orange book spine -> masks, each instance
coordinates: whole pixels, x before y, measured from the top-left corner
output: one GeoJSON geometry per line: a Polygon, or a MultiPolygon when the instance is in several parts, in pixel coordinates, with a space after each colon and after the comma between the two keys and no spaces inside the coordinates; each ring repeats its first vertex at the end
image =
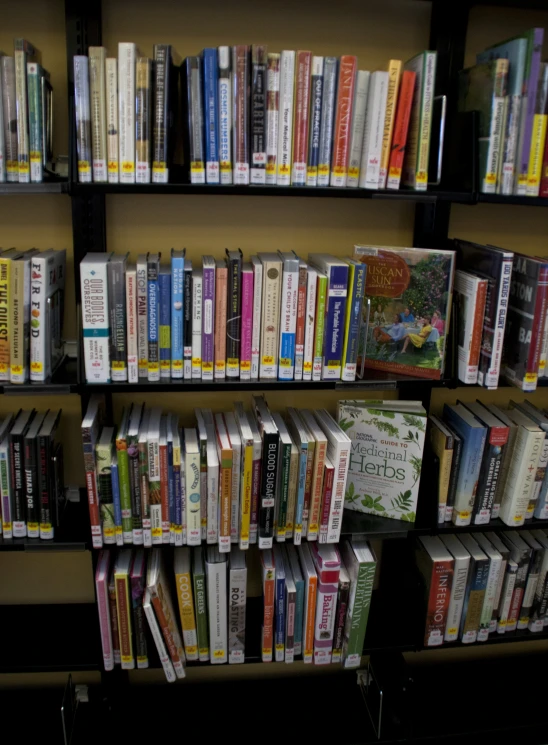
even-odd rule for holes
{"type": "Polygon", "coordinates": [[[307,172],[308,131],[310,99],[310,78],[312,55],[311,51],[298,51],[296,57],[296,86],[294,120],[292,185],[305,185],[307,172]]]}
{"type": "Polygon", "coordinates": [[[262,641],[262,662],[271,662],[273,653],[274,625],[274,601],[275,587],[274,570],[265,570],[265,577],[263,582],[264,604],[263,626],[262,641]]]}
{"type": "Polygon", "coordinates": [[[129,609],[129,600],[128,577],[115,577],[118,624],[122,669],[133,669],[135,665],[132,646],[132,638],[131,621],[129,609]]]}
{"type": "Polygon", "coordinates": [[[159,625],[167,647],[169,655],[174,666],[181,670],[184,666],[184,660],[181,656],[175,640],[171,631],[170,626],[163,609],[160,599],[156,596],[151,596],[153,606],[156,616],[159,625]]]}
{"type": "Polygon", "coordinates": [[[315,617],[316,609],[317,581],[317,577],[313,576],[308,578],[308,601],[306,609],[306,615],[304,632],[303,637],[303,657],[304,661],[309,663],[313,661],[314,647],[315,617]]]}
{"type": "Polygon", "coordinates": [[[337,103],[335,113],[335,126],[334,131],[330,186],[345,187],[347,183],[347,175],[352,123],[352,113],[357,67],[357,57],[348,55],[340,57],[337,96],[337,103]]]}
{"type": "Polygon", "coordinates": [[[319,531],[320,515],[323,485],[323,479],[326,451],[327,448],[326,443],[316,443],[317,453],[315,460],[315,467],[313,475],[310,514],[307,531],[307,540],[317,540],[319,531]]]}
{"type": "Polygon", "coordinates": [[[222,451],[221,456],[221,473],[220,496],[220,513],[219,536],[219,550],[222,552],[230,551],[231,539],[231,505],[232,483],[232,466],[230,465],[232,461],[232,451],[222,451]]]}
{"type": "Polygon", "coordinates": [[[487,280],[478,283],[474,321],[468,365],[477,369],[479,362],[484,323],[485,309],[487,294],[487,280]]]}
{"type": "Polygon", "coordinates": [[[227,266],[222,267],[217,267],[216,272],[215,299],[215,317],[214,340],[214,356],[215,362],[214,375],[215,379],[224,379],[226,375],[226,328],[227,306],[227,266]]]}
{"type": "Polygon", "coordinates": [[[397,106],[389,164],[387,184],[387,188],[392,189],[399,189],[400,185],[405,151],[407,140],[416,76],[415,72],[409,71],[404,71],[402,77],[397,106]]]}

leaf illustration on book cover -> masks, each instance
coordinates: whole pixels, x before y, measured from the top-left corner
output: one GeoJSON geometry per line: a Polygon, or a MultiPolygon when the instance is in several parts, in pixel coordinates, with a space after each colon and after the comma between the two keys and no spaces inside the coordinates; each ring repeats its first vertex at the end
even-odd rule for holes
{"type": "Polygon", "coordinates": [[[392,506],[394,510],[403,512],[407,512],[412,505],[412,493],[409,489],[403,493],[401,493],[394,499],[392,499],[392,506]]]}
{"type": "Polygon", "coordinates": [[[424,417],[419,417],[407,414],[403,414],[403,419],[405,424],[409,427],[413,427],[421,432],[425,432],[425,421],[424,417]]]}
{"type": "Polygon", "coordinates": [[[418,458],[417,456],[411,456],[409,461],[413,469],[413,487],[417,482],[420,477],[422,464],[422,458],[418,458]]]}
{"type": "Polygon", "coordinates": [[[104,530],[113,529],[115,528],[114,515],[114,509],[113,505],[109,504],[101,504],[101,518],[103,525],[104,530]]]}
{"type": "Polygon", "coordinates": [[[375,499],[369,495],[366,494],[362,499],[362,505],[370,509],[373,509],[379,512],[386,512],[385,507],[380,503],[382,498],[381,495],[375,499]]]}
{"type": "Polygon", "coordinates": [[[348,431],[354,424],[354,423],[355,422],[344,419],[339,420],[339,425],[344,432],[348,431]]]}
{"type": "Polygon", "coordinates": [[[387,422],[383,422],[376,417],[370,420],[364,420],[364,424],[368,424],[372,426],[377,428],[379,432],[383,432],[390,436],[390,437],[397,438],[399,437],[399,429],[395,426],[387,422]]]}
{"type": "Polygon", "coordinates": [[[359,494],[355,493],[354,484],[351,482],[348,487],[345,493],[345,501],[353,503],[359,496],[359,494]]]}
{"type": "Polygon", "coordinates": [[[415,512],[409,512],[409,513],[401,515],[401,519],[404,521],[408,521],[414,523],[416,518],[415,517],[415,512]]]}

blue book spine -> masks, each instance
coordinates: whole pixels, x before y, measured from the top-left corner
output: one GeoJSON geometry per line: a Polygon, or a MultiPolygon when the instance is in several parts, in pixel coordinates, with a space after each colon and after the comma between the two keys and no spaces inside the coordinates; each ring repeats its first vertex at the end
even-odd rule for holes
{"type": "Polygon", "coordinates": [[[311,100],[309,130],[309,142],[307,172],[307,186],[316,186],[318,177],[322,107],[324,77],[323,72],[323,57],[318,57],[314,56],[312,61],[311,80],[311,100]]]}
{"type": "Polygon", "coordinates": [[[183,317],[184,259],[181,255],[180,257],[172,257],[171,262],[171,375],[172,378],[183,378],[183,361],[184,357],[183,340],[183,317]]]}
{"type": "Polygon", "coordinates": [[[112,494],[113,498],[114,517],[116,544],[119,545],[123,545],[122,515],[120,489],[119,484],[119,475],[118,466],[115,458],[114,457],[111,467],[112,494]]]}
{"type": "Polygon", "coordinates": [[[147,288],[148,292],[148,348],[149,352],[148,363],[148,380],[152,382],[158,382],[160,378],[159,353],[159,299],[158,276],[158,266],[156,261],[149,261],[148,268],[147,288]]]}
{"type": "MultiPolygon", "coordinates": [[[[478,628],[469,628],[467,621],[468,612],[470,604],[474,597],[471,593],[485,593],[489,574],[489,559],[482,559],[474,562],[474,566],[470,567],[465,597],[463,607],[459,634],[463,643],[473,643],[477,640],[477,636],[479,628],[479,616],[478,619],[478,628]]],[[[476,613],[477,607],[472,612],[476,613]]]]}
{"type": "Polygon", "coordinates": [[[173,465],[173,444],[172,440],[168,439],[167,444],[168,481],[168,504],[170,528],[170,543],[174,543],[175,510],[175,477],[173,465]]]}
{"type": "Polygon", "coordinates": [[[276,589],[275,612],[276,621],[275,624],[275,661],[284,661],[285,651],[285,576],[278,577],[276,573],[276,589]]]}
{"type": "Polygon", "coordinates": [[[364,290],[367,266],[359,262],[355,262],[353,270],[353,284],[351,290],[351,294],[348,300],[347,314],[349,317],[349,322],[347,326],[348,338],[344,340],[346,353],[343,361],[342,380],[350,382],[354,381],[356,376],[356,367],[358,352],[359,331],[362,315],[362,311],[364,296],[364,290]]]}
{"type": "Polygon", "coordinates": [[[342,355],[343,349],[348,282],[348,266],[332,266],[328,272],[328,293],[325,326],[323,362],[323,380],[341,379],[342,365],[342,355]]]}
{"type": "Polygon", "coordinates": [[[294,644],[294,654],[298,655],[302,654],[303,628],[304,600],[304,580],[299,580],[295,582],[296,588],[295,617],[294,644]]]}
{"type": "Polygon", "coordinates": [[[159,300],[159,344],[160,366],[160,377],[169,379],[171,375],[171,274],[167,271],[161,271],[158,278],[159,300]]]}
{"type": "Polygon", "coordinates": [[[301,537],[303,530],[303,516],[305,492],[308,451],[308,447],[306,444],[301,450],[300,456],[298,489],[296,505],[295,522],[294,528],[295,544],[299,545],[301,541],[301,537]]]}
{"type": "Polygon", "coordinates": [[[206,182],[218,184],[220,180],[219,157],[219,116],[218,93],[218,65],[216,48],[205,48],[203,52],[204,110],[206,154],[206,182]]]}

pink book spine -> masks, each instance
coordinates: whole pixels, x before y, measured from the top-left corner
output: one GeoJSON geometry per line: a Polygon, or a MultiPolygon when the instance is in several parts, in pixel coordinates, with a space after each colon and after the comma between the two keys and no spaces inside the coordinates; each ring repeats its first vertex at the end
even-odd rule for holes
{"type": "Polygon", "coordinates": [[[246,264],[242,271],[241,278],[242,292],[241,309],[241,338],[240,361],[240,380],[250,380],[251,374],[252,342],[254,281],[252,266],[246,264]]]}
{"type": "Polygon", "coordinates": [[[327,543],[329,527],[329,517],[333,491],[334,475],[334,468],[330,463],[326,462],[324,466],[323,492],[322,497],[321,517],[319,541],[321,543],[327,543]]]}
{"type": "Polygon", "coordinates": [[[220,267],[218,262],[216,270],[216,280],[215,289],[216,293],[215,302],[214,348],[215,358],[215,379],[225,379],[226,375],[226,328],[227,306],[227,269],[226,265],[220,267]]]}
{"type": "Polygon", "coordinates": [[[259,499],[261,468],[261,458],[253,459],[252,482],[251,509],[250,520],[250,544],[257,543],[258,525],[259,499]]]}
{"type": "Polygon", "coordinates": [[[109,553],[102,551],[99,557],[96,578],[96,590],[103,657],[105,671],[110,671],[114,669],[114,659],[110,616],[108,579],[109,553]]]}

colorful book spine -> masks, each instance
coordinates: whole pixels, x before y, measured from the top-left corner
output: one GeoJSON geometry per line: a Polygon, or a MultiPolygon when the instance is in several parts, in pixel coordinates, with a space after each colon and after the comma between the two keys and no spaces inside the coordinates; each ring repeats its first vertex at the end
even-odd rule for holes
{"type": "Polygon", "coordinates": [[[244,45],[233,46],[232,53],[233,108],[233,120],[234,184],[239,185],[249,185],[249,73],[249,47],[244,45]]]}
{"type": "Polygon", "coordinates": [[[201,379],[202,375],[202,313],[203,283],[203,269],[195,269],[192,273],[192,371],[191,379],[201,379]]]}
{"type": "Polygon", "coordinates": [[[274,658],[276,662],[283,662],[285,658],[285,643],[286,621],[285,570],[283,563],[282,555],[279,547],[275,547],[273,551],[275,559],[275,566],[274,629],[274,658]]]}
{"type": "Polygon", "coordinates": [[[204,115],[205,135],[206,169],[206,183],[216,184],[220,183],[219,150],[219,111],[218,90],[219,85],[218,76],[218,53],[216,48],[205,48],[203,52],[204,115]]]}
{"type": "Polygon", "coordinates": [[[127,267],[126,274],[126,307],[127,329],[127,349],[128,383],[138,383],[138,351],[137,328],[137,275],[135,267],[127,267]]]}
{"type": "Polygon", "coordinates": [[[388,67],[388,76],[389,76],[383,136],[379,183],[379,188],[386,189],[390,155],[395,117],[396,109],[396,103],[398,99],[402,64],[401,60],[390,60],[388,67]]]}
{"type": "Polygon", "coordinates": [[[339,580],[339,585],[337,601],[337,606],[335,618],[335,624],[333,642],[332,659],[332,663],[335,664],[342,662],[342,656],[344,636],[344,630],[347,613],[350,588],[350,584],[348,576],[345,570],[343,578],[343,567],[341,564],[341,570],[339,580]]]}
{"type": "MultiPolygon", "coordinates": [[[[191,575],[190,571],[176,571],[175,578],[177,594],[185,654],[188,661],[195,661],[199,659],[198,650],[198,643],[194,607],[191,575]]],[[[183,551],[189,552],[190,548],[184,548],[183,551]]]]}
{"type": "Polygon", "coordinates": [[[253,45],[251,52],[251,139],[250,184],[266,184],[266,163],[267,159],[266,148],[266,130],[267,66],[267,47],[263,45],[253,45]]]}
{"type": "Polygon", "coordinates": [[[275,587],[276,573],[273,558],[272,550],[266,550],[261,553],[263,596],[263,613],[261,653],[262,662],[272,662],[273,657],[274,637],[275,595],[275,587]]]}
{"type": "Polygon", "coordinates": [[[341,331],[345,318],[347,300],[348,268],[338,266],[332,268],[328,282],[328,295],[325,326],[322,379],[340,379],[342,370],[342,359],[343,337],[341,331]]]}
{"type": "Polygon", "coordinates": [[[133,542],[133,531],[131,500],[131,495],[129,473],[129,463],[126,436],[116,438],[116,452],[118,471],[118,477],[120,500],[122,522],[123,542],[129,544],[133,542]]]}
{"type": "Polygon", "coordinates": [[[108,290],[110,321],[110,347],[111,375],[113,382],[127,382],[127,357],[126,334],[126,309],[125,286],[125,274],[127,263],[126,257],[113,256],[107,266],[108,290]]]}
{"type": "Polygon", "coordinates": [[[405,70],[402,75],[400,90],[397,101],[397,105],[393,136],[390,150],[388,172],[388,176],[386,184],[386,188],[391,189],[399,189],[400,185],[412,106],[416,78],[416,74],[413,71],[405,70]]]}
{"type": "Polygon", "coordinates": [[[195,547],[193,550],[193,582],[194,596],[196,608],[196,624],[199,658],[200,662],[208,662],[210,658],[210,652],[208,626],[206,580],[201,547],[195,547]]]}
{"type": "Polygon", "coordinates": [[[148,378],[149,382],[158,382],[160,378],[159,345],[159,321],[160,301],[158,284],[159,268],[159,254],[152,255],[151,253],[147,262],[147,309],[148,331],[148,378]]]}
{"type": "Polygon", "coordinates": [[[147,254],[140,254],[137,260],[137,320],[138,352],[138,372],[139,378],[148,378],[148,292],[147,269],[147,254]]]}
{"type": "Polygon", "coordinates": [[[110,552],[106,551],[101,551],[98,560],[95,578],[95,582],[101,638],[101,642],[103,655],[103,663],[105,671],[110,671],[114,669],[114,660],[110,612],[108,581],[109,575],[110,552]]]}
{"type": "Polygon", "coordinates": [[[316,322],[314,340],[314,349],[312,375],[312,381],[318,381],[322,379],[323,367],[324,333],[327,303],[328,283],[327,276],[319,271],[317,277],[316,306],[316,322]]]}
{"type": "Polygon", "coordinates": [[[212,381],[214,378],[214,364],[215,360],[214,345],[215,296],[215,259],[210,256],[204,256],[202,262],[203,269],[202,284],[203,293],[202,304],[202,371],[201,369],[202,380],[212,381]]]}
{"type": "Polygon", "coordinates": [[[135,182],[144,184],[151,183],[151,157],[152,135],[151,127],[152,105],[152,61],[146,57],[138,57],[136,61],[136,88],[135,111],[135,182]]]}
{"type": "Polygon", "coordinates": [[[108,584],[109,604],[110,619],[111,623],[112,640],[114,665],[121,665],[120,640],[118,622],[116,598],[116,589],[114,575],[114,569],[110,575],[108,584]]]}
{"type": "Polygon", "coordinates": [[[159,469],[160,491],[161,536],[161,544],[171,544],[171,526],[169,506],[169,464],[167,434],[167,416],[162,416],[160,424],[159,451],[159,469]]]}
{"type": "Polygon", "coordinates": [[[310,115],[308,143],[308,154],[307,175],[306,186],[317,186],[318,180],[318,173],[320,146],[322,107],[324,80],[324,58],[319,56],[313,56],[311,68],[311,92],[310,115]]]}
{"type": "Polygon", "coordinates": [[[134,638],[136,665],[137,669],[147,669],[149,666],[145,614],[143,606],[143,596],[145,588],[145,572],[146,562],[145,555],[143,550],[138,550],[134,556],[130,576],[131,601],[132,611],[132,621],[134,638]]]}
{"type": "Polygon", "coordinates": [[[280,328],[278,379],[283,380],[290,380],[294,379],[295,359],[295,347],[298,293],[299,271],[299,260],[295,258],[289,258],[283,257],[283,263],[280,328]]]}
{"type": "Polygon", "coordinates": [[[520,196],[526,196],[527,188],[530,154],[536,103],[536,97],[539,79],[544,32],[544,28],[532,28],[524,35],[527,40],[527,56],[519,133],[516,180],[514,193],[520,196]]]}
{"type": "Polygon", "coordinates": [[[280,67],[279,117],[278,130],[277,165],[277,186],[289,186],[291,182],[291,168],[293,129],[294,88],[295,68],[295,51],[284,50],[281,54],[280,67]]]}
{"type": "MultiPolygon", "coordinates": [[[[29,142],[30,176],[31,183],[40,183],[43,179],[43,166],[42,117],[41,79],[44,74],[43,69],[38,63],[27,63],[28,108],[29,124],[29,142]]],[[[93,60],[90,47],[90,76],[93,82],[93,60]]],[[[103,87],[102,92],[104,96],[104,66],[103,69],[103,87]]],[[[106,126],[104,143],[106,147],[106,126]]],[[[95,159],[92,166],[95,170],[95,159]]],[[[104,105],[101,111],[104,115],[104,105]]],[[[106,181],[106,163],[105,166],[105,177],[106,181]]],[[[93,85],[91,91],[93,97],[93,85]]],[[[0,171],[4,171],[3,166],[0,171]]],[[[2,166],[4,161],[2,157],[2,166]]]]}
{"type": "Polygon", "coordinates": [[[222,260],[216,262],[215,306],[214,348],[215,380],[226,378],[226,330],[227,308],[227,289],[228,273],[226,262],[222,260]]]}
{"type": "Polygon", "coordinates": [[[176,256],[172,251],[171,262],[171,377],[175,379],[181,379],[183,376],[183,362],[184,358],[183,339],[183,306],[184,256],[177,252],[176,256]]]}
{"type": "Polygon", "coordinates": [[[238,378],[240,374],[240,355],[241,345],[240,341],[241,309],[241,278],[242,256],[241,251],[227,251],[227,310],[226,333],[226,378],[238,378]]]}
{"type": "Polygon", "coordinates": [[[226,185],[232,184],[233,175],[232,162],[232,88],[230,47],[221,45],[218,49],[219,85],[218,99],[219,103],[219,149],[220,183],[226,185]]]}
{"type": "Polygon", "coordinates": [[[330,185],[336,187],[345,187],[347,182],[347,172],[352,126],[352,113],[357,67],[357,58],[349,55],[342,55],[339,61],[339,69],[337,89],[337,102],[335,114],[335,123],[333,137],[333,150],[331,162],[331,172],[330,185]]]}
{"type": "Polygon", "coordinates": [[[359,182],[363,142],[365,129],[366,109],[370,77],[370,71],[357,71],[353,112],[351,136],[349,154],[347,187],[358,187],[359,182]]]}
{"type": "Polygon", "coordinates": [[[294,123],[293,143],[292,176],[291,181],[293,185],[302,186],[306,185],[307,177],[307,154],[310,100],[310,80],[312,53],[308,51],[297,51],[296,58],[295,102],[294,123]]]}
{"type": "Polygon", "coordinates": [[[330,180],[331,158],[333,139],[334,118],[335,110],[335,101],[337,89],[337,75],[338,61],[336,57],[324,57],[324,85],[322,101],[321,126],[320,133],[318,176],[318,186],[329,186],[330,180]]]}
{"type": "Polygon", "coordinates": [[[404,181],[405,185],[420,191],[426,190],[428,181],[428,162],[430,150],[430,137],[433,105],[437,52],[425,51],[406,63],[405,68],[416,73],[416,83],[411,114],[410,128],[408,134],[408,142],[404,162],[404,181]]]}
{"type": "Polygon", "coordinates": [[[254,284],[253,270],[251,264],[244,264],[242,268],[241,277],[241,326],[240,337],[241,341],[240,358],[240,380],[251,380],[252,352],[253,316],[254,300],[253,292],[254,284]]]}
{"type": "Polygon", "coordinates": [[[141,500],[141,509],[143,533],[143,545],[149,548],[152,544],[152,529],[149,490],[148,469],[148,445],[147,441],[148,429],[148,424],[150,413],[147,409],[139,432],[138,445],[138,470],[141,500]]]}
{"type": "Polygon", "coordinates": [[[161,631],[157,621],[151,600],[149,590],[145,589],[143,600],[143,609],[148,622],[151,633],[157,649],[159,659],[162,665],[167,682],[175,682],[177,678],[170,658],[165,646],[161,631]]]}
{"type": "Polygon", "coordinates": [[[317,271],[313,268],[307,265],[306,311],[305,316],[305,332],[304,347],[303,370],[303,380],[308,381],[312,380],[314,360],[315,328],[316,312],[316,294],[318,282],[317,271]]]}
{"type": "Polygon", "coordinates": [[[278,149],[278,136],[280,93],[280,54],[276,53],[270,53],[267,58],[267,88],[266,111],[266,183],[270,185],[276,185],[277,181],[278,149]]]}
{"type": "Polygon", "coordinates": [[[307,271],[307,264],[303,261],[299,261],[299,265],[297,297],[296,331],[295,340],[295,365],[294,380],[303,380],[306,315],[307,287],[308,278],[307,271]]]}
{"type": "Polygon", "coordinates": [[[136,60],[136,45],[132,43],[118,43],[119,124],[119,143],[120,183],[135,183],[135,106],[136,98],[135,94],[136,60]]]}
{"type": "Polygon", "coordinates": [[[351,382],[355,381],[360,326],[362,317],[366,273],[367,269],[365,265],[358,262],[349,261],[349,275],[348,279],[349,295],[346,308],[345,329],[342,359],[343,365],[341,377],[342,381],[351,382]]]}
{"type": "Polygon", "coordinates": [[[132,632],[129,577],[127,572],[120,572],[115,569],[116,604],[117,608],[117,617],[120,641],[121,663],[122,670],[129,670],[135,668],[135,660],[132,639],[132,632]]]}
{"type": "Polygon", "coordinates": [[[159,306],[159,348],[160,378],[169,379],[171,376],[171,289],[171,274],[169,270],[162,268],[158,276],[159,306]]]}
{"type": "Polygon", "coordinates": [[[183,361],[183,375],[184,379],[192,379],[192,325],[193,303],[192,272],[192,265],[189,260],[185,260],[184,265],[183,288],[183,352],[184,356],[183,361]]]}

